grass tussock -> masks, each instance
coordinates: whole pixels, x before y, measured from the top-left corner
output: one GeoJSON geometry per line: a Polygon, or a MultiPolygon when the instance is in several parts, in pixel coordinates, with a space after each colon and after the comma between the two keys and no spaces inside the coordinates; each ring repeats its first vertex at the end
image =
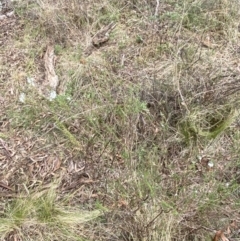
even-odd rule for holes
{"type": "MultiPolygon", "coordinates": [[[[212,240],[217,231],[229,226],[233,219],[236,227],[240,225],[238,215],[239,201],[239,100],[238,62],[239,54],[239,1],[192,1],[187,0],[171,1],[93,1],[83,0],[55,1],[51,0],[33,1],[13,1],[14,16],[1,22],[0,35],[0,112],[0,175],[1,201],[0,230],[1,240],[113,240],[130,241],[212,240]],[[59,81],[54,98],[49,99],[44,95],[47,79],[47,67],[44,58],[48,45],[54,48],[53,67],[59,81]],[[115,27],[106,30],[106,25],[115,27]],[[60,180],[56,186],[55,179],[60,180]]],[[[236,239],[237,233],[233,230],[228,238],[236,239]]]]}
{"type": "Polygon", "coordinates": [[[27,237],[31,240],[37,239],[40,240],[52,240],[56,238],[63,240],[84,240],[84,237],[82,237],[81,228],[85,223],[97,218],[101,214],[99,210],[91,211],[86,211],[75,208],[71,208],[67,207],[65,202],[57,199],[56,186],[55,188],[53,183],[52,186],[48,190],[44,190],[37,193],[29,194],[15,198],[8,203],[5,204],[1,213],[0,224],[0,232],[2,239],[9,237],[6,239],[21,239],[25,240],[27,237]]]}

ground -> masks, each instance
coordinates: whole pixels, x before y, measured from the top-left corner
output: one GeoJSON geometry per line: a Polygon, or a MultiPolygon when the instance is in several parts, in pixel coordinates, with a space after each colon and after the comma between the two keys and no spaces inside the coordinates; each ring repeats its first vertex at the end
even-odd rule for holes
{"type": "Polygon", "coordinates": [[[219,241],[238,240],[240,223],[239,212],[240,178],[239,141],[240,137],[239,118],[239,37],[239,2],[224,0],[177,0],[160,1],[156,0],[106,1],[73,0],[63,1],[44,0],[36,1],[16,1],[1,11],[0,22],[0,187],[0,240],[68,240],[137,241],[208,240],[219,241]]]}

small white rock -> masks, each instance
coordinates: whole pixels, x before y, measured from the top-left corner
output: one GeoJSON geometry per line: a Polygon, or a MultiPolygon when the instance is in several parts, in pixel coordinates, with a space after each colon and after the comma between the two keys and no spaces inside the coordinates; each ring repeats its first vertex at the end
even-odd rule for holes
{"type": "Polygon", "coordinates": [[[210,162],[209,160],[208,165],[211,169],[214,165],[215,164],[211,161],[210,162]]]}
{"type": "Polygon", "coordinates": [[[55,90],[53,90],[50,92],[49,99],[50,101],[54,100],[57,96],[57,94],[55,90]]]}
{"type": "Polygon", "coordinates": [[[5,15],[0,15],[0,20],[3,20],[7,18],[7,16],[5,15]]]}
{"type": "Polygon", "coordinates": [[[25,93],[20,93],[19,97],[19,101],[22,103],[25,103],[26,97],[25,93]]]}
{"type": "Polygon", "coordinates": [[[6,13],[7,18],[8,17],[10,17],[14,16],[14,11],[13,11],[6,13]]]}
{"type": "Polygon", "coordinates": [[[34,87],[35,86],[35,82],[34,78],[30,77],[27,77],[27,83],[32,86],[34,87]]]}

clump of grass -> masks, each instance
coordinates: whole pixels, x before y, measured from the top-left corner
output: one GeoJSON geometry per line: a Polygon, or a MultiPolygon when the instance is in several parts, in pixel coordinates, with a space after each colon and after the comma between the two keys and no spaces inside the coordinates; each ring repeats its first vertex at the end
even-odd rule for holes
{"type": "Polygon", "coordinates": [[[191,1],[187,0],[185,1],[180,1],[178,10],[184,10],[182,22],[183,26],[194,31],[204,30],[211,31],[222,31],[226,30],[228,26],[229,26],[233,23],[232,21],[234,17],[235,17],[237,13],[235,8],[233,3],[233,5],[228,1],[221,1],[223,0],[215,1],[204,1],[206,0],[198,1],[191,1]]]}
{"type": "Polygon", "coordinates": [[[92,2],[90,5],[89,1],[85,1],[81,4],[79,4],[78,0],[71,0],[67,3],[64,1],[53,2],[53,1],[44,0],[39,2],[25,1],[17,4],[16,8],[16,12],[22,17],[31,22],[33,21],[37,23],[42,35],[50,39],[54,42],[60,45],[69,46],[69,37],[76,38],[82,38],[85,34],[90,35],[91,28],[98,28],[103,24],[107,24],[112,21],[116,21],[119,13],[119,9],[115,7],[115,4],[111,5],[110,3],[106,4],[103,2],[92,2]],[[87,28],[88,32],[84,32],[87,28]]]}
{"type": "Polygon", "coordinates": [[[101,212],[97,210],[89,211],[84,211],[77,207],[71,208],[65,204],[65,202],[58,199],[56,187],[54,185],[47,190],[41,191],[38,193],[33,193],[17,198],[15,198],[5,205],[0,217],[0,235],[3,240],[5,238],[12,234],[24,241],[27,237],[31,240],[35,240],[36,237],[46,240],[51,240],[55,238],[63,240],[84,240],[84,234],[79,230],[81,230],[80,226],[90,221],[95,219],[101,215],[101,212]]]}
{"type": "Polygon", "coordinates": [[[219,135],[223,133],[226,128],[230,127],[231,124],[235,121],[236,115],[236,110],[232,110],[228,108],[228,106],[225,107],[217,109],[219,110],[214,110],[210,111],[210,109],[205,111],[194,112],[190,114],[184,119],[179,123],[180,131],[184,137],[184,138],[187,143],[191,143],[191,142],[195,143],[202,138],[210,139],[214,139],[215,138],[219,135]]]}
{"type": "Polygon", "coordinates": [[[79,149],[81,149],[81,145],[80,143],[70,131],[66,128],[64,124],[57,119],[57,117],[53,119],[55,119],[55,121],[56,127],[60,130],[68,141],[75,147],[79,149]]]}

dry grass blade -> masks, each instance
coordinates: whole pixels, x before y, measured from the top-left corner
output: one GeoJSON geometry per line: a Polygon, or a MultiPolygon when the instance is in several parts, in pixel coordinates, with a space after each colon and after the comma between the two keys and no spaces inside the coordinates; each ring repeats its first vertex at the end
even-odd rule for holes
{"type": "Polygon", "coordinates": [[[176,1],[168,0],[97,1],[79,0],[13,1],[14,16],[6,16],[0,23],[0,210],[0,240],[10,240],[107,241],[111,240],[132,241],[212,240],[212,231],[217,227],[227,227],[216,232],[213,241],[237,240],[237,228],[240,191],[240,169],[239,152],[240,131],[239,124],[240,111],[239,90],[239,31],[240,4],[238,0],[180,0],[176,1]],[[227,226],[230,218],[237,221],[227,226]]]}

